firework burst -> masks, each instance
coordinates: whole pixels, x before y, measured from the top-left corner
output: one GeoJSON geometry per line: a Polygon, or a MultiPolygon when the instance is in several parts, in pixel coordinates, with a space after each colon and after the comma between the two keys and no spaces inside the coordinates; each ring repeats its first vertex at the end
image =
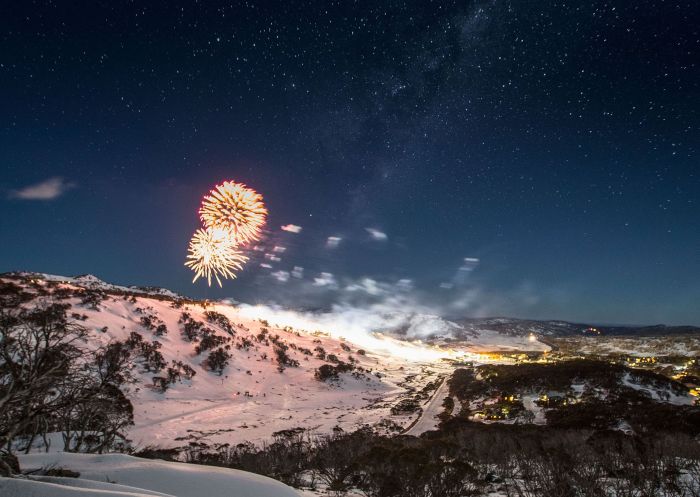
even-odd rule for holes
{"type": "Polygon", "coordinates": [[[241,244],[260,239],[262,228],[266,221],[267,210],[262,200],[262,196],[252,189],[243,184],[227,181],[212,189],[209,195],[205,196],[199,211],[200,217],[206,227],[214,229],[222,229],[230,232],[236,244],[241,244]]]}
{"type": "Polygon", "coordinates": [[[242,269],[243,265],[248,259],[242,252],[237,249],[235,243],[230,234],[226,230],[207,228],[197,230],[190,241],[187,258],[185,265],[195,272],[193,283],[200,277],[206,278],[209,285],[213,276],[221,288],[222,284],[220,277],[227,278],[236,278],[235,271],[242,269]]]}

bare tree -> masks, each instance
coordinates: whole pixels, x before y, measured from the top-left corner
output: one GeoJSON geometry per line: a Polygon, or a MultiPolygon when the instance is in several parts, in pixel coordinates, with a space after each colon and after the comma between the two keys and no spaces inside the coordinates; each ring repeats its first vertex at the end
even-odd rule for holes
{"type": "MultiPolygon", "coordinates": [[[[65,450],[103,451],[123,435],[124,428],[134,422],[131,402],[121,393],[120,386],[129,379],[126,366],[130,356],[130,348],[119,341],[92,352],[85,345],[88,335],[87,329],[67,319],[68,304],[40,303],[29,310],[19,306],[0,306],[0,447],[5,454],[12,454],[15,439],[21,435],[28,439],[27,451],[34,439],[51,431],[63,431],[65,450]]],[[[0,474],[12,474],[12,468],[0,458],[0,474]]]]}
{"type": "MultiPolygon", "coordinates": [[[[60,388],[69,377],[79,372],[81,358],[86,354],[82,345],[87,335],[86,328],[66,320],[67,304],[51,304],[29,310],[20,307],[0,308],[0,446],[11,453],[13,440],[19,434],[24,432],[41,417],[57,411],[68,399],[66,392],[60,388]]],[[[0,472],[9,473],[9,468],[0,461],[0,472]]]]}

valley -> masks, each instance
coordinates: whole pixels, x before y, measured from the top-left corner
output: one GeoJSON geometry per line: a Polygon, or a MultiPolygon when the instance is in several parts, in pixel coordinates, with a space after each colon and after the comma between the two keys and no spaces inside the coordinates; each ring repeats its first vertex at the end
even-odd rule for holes
{"type": "MultiPolygon", "coordinates": [[[[85,432],[75,414],[39,415],[48,429],[29,424],[12,440],[15,451],[23,453],[22,464],[49,460],[49,454],[86,452],[117,451],[148,458],[235,468],[275,478],[310,495],[349,495],[390,484],[404,466],[401,478],[416,485],[463,486],[467,478],[478,495],[507,495],[527,482],[508,473],[514,463],[521,471],[539,457],[538,443],[567,444],[570,438],[589,445],[597,437],[658,443],[659,429],[672,438],[671,446],[693,462],[697,454],[688,438],[700,435],[698,392],[698,336],[686,330],[678,335],[638,336],[619,328],[613,334],[591,333],[589,325],[490,318],[461,324],[432,315],[409,314],[371,321],[393,325],[363,328],[326,314],[312,314],[259,306],[192,300],[161,289],[114,286],[91,276],[67,277],[33,273],[0,274],[0,295],[5,323],[54,321],[79,333],[79,349],[96,357],[96,374],[111,377],[126,399],[122,412],[107,413],[120,423],[110,436],[85,432]],[[439,482],[418,468],[426,465],[461,475],[455,482],[443,474],[439,482]],[[474,474],[444,462],[444,457],[463,458],[466,449],[474,474]],[[384,451],[401,464],[381,465],[384,451]],[[520,444],[523,457],[511,455],[512,444],[520,444]],[[415,459],[406,454],[419,446],[415,459]]],[[[573,464],[594,464],[606,471],[597,451],[572,452],[563,446],[573,464]]],[[[120,464],[155,472],[157,467],[126,458],[120,464]]],[[[34,479],[32,484],[54,484],[52,480],[34,479]]],[[[80,459],[69,459],[77,468],[85,465],[80,459]]]]}

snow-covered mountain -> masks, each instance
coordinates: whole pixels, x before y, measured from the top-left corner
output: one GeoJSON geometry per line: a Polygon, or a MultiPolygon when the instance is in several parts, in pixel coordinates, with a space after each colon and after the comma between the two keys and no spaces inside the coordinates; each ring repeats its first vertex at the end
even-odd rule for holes
{"type": "Polygon", "coordinates": [[[670,326],[661,324],[649,326],[625,325],[608,325],[577,323],[558,320],[534,320],[499,317],[491,318],[469,318],[454,320],[462,331],[464,338],[478,334],[482,330],[490,330],[504,335],[517,336],[525,336],[531,333],[541,336],[562,337],[587,335],[602,336],[638,336],[636,337],[700,334],[700,327],[694,326],[670,326]]]}
{"type": "MultiPolygon", "coordinates": [[[[155,292],[107,284],[92,276],[68,277],[30,273],[14,273],[0,276],[5,292],[20,291],[33,295],[23,306],[38,306],[56,302],[69,305],[68,315],[90,331],[89,347],[95,348],[119,341],[146,352],[133,358],[130,364],[132,381],[124,388],[133,405],[135,425],[128,434],[135,446],[183,446],[192,441],[215,443],[259,442],[268,439],[276,432],[301,427],[324,433],[339,429],[351,431],[368,424],[383,432],[396,433],[412,422],[417,413],[392,414],[391,408],[449,371],[450,365],[439,361],[441,352],[429,347],[404,342],[384,336],[370,336],[360,344],[339,336],[343,330],[330,334],[319,328],[300,328],[295,321],[273,322],[267,309],[185,299],[163,290],[155,292]],[[377,346],[374,350],[364,347],[366,343],[377,346]],[[212,353],[220,350],[220,354],[212,360],[212,353]]],[[[283,318],[286,314],[271,314],[283,318]]]]}
{"type": "Polygon", "coordinates": [[[146,287],[132,286],[126,287],[107,283],[95,276],[90,274],[85,274],[72,277],[53,275],[41,273],[34,275],[47,281],[52,281],[64,283],[70,283],[82,288],[109,291],[128,292],[149,295],[160,295],[175,298],[183,298],[181,295],[166,289],[158,287],[146,287]]]}
{"type": "Polygon", "coordinates": [[[69,315],[90,330],[90,348],[121,341],[147,353],[135,356],[130,364],[132,380],[126,392],[134,406],[135,425],[128,434],[136,446],[181,446],[193,441],[232,443],[268,440],[275,432],[302,427],[329,434],[334,428],[350,431],[369,424],[380,432],[397,433],[410,426],[420,413],[393,409],[407,399],[418,396],[453,368],[440,358],[466,358],[478,362],[480,351],[539,351],[550,348],[536,338],[581,333],[581,325],[557,321],[545,322],[502,318],[449,321],[435,315],[408,312],[387,316],[354,310],[327,314],[307,314],[272,308],[190,300],[164,289],[126,287],[109,284],[92,275],[69,277],[32,273],[8,273],[0,276],[0,283],[17,287],[33,296],[24,306],[58,302],[70,305],[69,315]]]}
{"type": "MultiPolygon", "coordinates": [[[[84,346],[102,351],[119,344],[129,350],[123,390],[134,408],[134,425],[126,432],[133,449],[145,455],[169,454],[168,448],[186,449],[179,454],[236,447],[251,447],[296,436],[321,439],[310,435],[344,432],[370,433],[357,428],[371,427],[374,433],[420,435],[437,427],[439,419],[444,419],[443,434],[473,421],[542,424],[548,414],[556,423],[559,405],[589,407],[589,401],[617,409],[610,418],[622,428],[638,430],[637,410],[627,400],[646,401],[642,414],[653,408],[666,419],[693,409],[694,399],[687,388],[668,389],[666,384],[638,381],[645,373],[630,373],[626,366],[609,363],[619,374],[602,377],[607,383],[587,383],[577,371],[562,388],[560,368],[571,367],[567,361],[513,365],[515,354],[494,354],[481,352],[546,350],[551,342],[560,358],[566,356],[565,346],[578,353],[583,342],[598,342],[603,338],[594,330],[559,321],[544,322],[499,318],[476,320],[449,320],[424,312],[374,313],[367,309],[345,308],[326,313],[192,300],[162,289],[125,287],[106,283],[93,276],[66,277],[32,273],[0,274],[0,302],[6,310],[21,306],[31,309],[58,303],[71,319],[89,332],[84,346]],[[464,393],[455,388],[460,375],[482,371],[498,373],[479,376],[483,388],[471,377],[464,393]],[[520,371],[528,371],[533,384],[524,389],[520,371]],[[621,395],[609,397],[612,388],[621,395]]],[[[62,448],[61,433],[52,433],[51,454],[21,456],[22,469],[55,465],[82,473],[79,480],[50,476],[0,481],[0,494],[21,496],[106,495],[197,495],[204,486],[211,495],[245,495],[295,495],[286,487],[247,474],[134,459],[123,455],[104,456],[54,453],[62,448]]],[[[605,369],[602,362],[588,368],[596,375],[605,369]]]]}

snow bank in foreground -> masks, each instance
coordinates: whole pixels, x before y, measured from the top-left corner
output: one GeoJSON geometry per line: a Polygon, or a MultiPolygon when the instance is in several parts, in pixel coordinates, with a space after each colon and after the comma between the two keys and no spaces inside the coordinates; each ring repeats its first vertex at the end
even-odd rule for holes
{"type": "Polygon", "coordinates": [[[113,484],[77,480],[73,478],[65,478],[66,482],[54,483],[43,481],[20,479],[0,478],[0,491],[4,497],[154,497],[152,496],[173,497],[169,494],[157,493],[148,493],[144,490],[113,484]]]}
{"type": "Polygon", "coordinates": [[[89,454],[54,453],[50,454],[33,454],[20,456],[20,463],[24,472],[45,467],[60,467],[80,472],[80,479],[62,478],[45,478],[26,480],[0,478],[0,494],[4,497],[59,497],[70,496],[93,497],[133,497],[138,496],[151,497],[155,495],[179,497],[252,497],[299,497],[299,493],[286,485],[266,477],[232,469],[143,459],[120,454],[93,455],[89,454]]]}

